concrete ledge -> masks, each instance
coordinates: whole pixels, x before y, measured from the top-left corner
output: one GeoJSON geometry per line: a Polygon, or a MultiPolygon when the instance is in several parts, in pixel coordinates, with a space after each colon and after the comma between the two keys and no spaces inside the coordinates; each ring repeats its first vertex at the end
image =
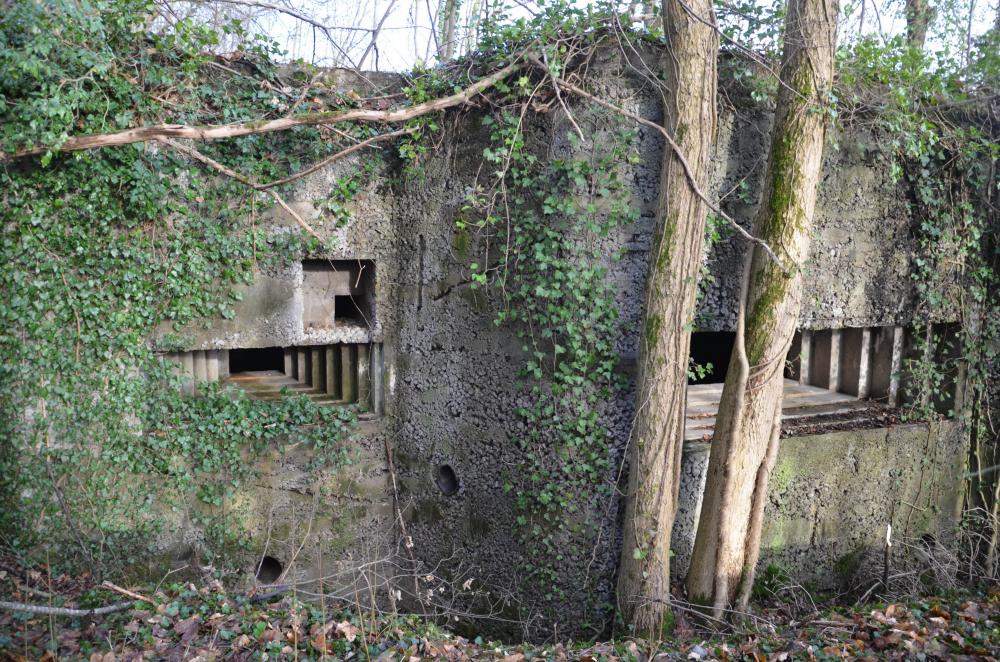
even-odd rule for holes
{"type": "MultiPolygon", "coordinates": [[[[881,576],[883,549],[887,525],[892,524],[894,540],[923,539],[949,547],[954,543],[956,528],[961,515],[963,478],[966,468],[967,444],[957,423],[947,421],[903,425],[887,428],[845,431],[782,439],[770,487],[762,541],[761,564],[757,570],[773,564],[785,571],[794,581],[821,589],[846,590],[881,576]]],[[[709,457],[709,443],[688,443],[682,461],[679,511],[673,531],[674,573],[682,577],[689,565],[709,457]]],[[[903,556],[897,556],[897,569],[907,562],[903,556]]]]}

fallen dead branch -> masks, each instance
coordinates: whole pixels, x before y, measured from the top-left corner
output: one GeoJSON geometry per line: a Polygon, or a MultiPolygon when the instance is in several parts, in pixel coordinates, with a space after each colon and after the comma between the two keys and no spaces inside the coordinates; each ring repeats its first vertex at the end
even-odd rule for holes
{"type": "Polygon", "coordinates": [[[411,106],[394,110],[353,109],[307,113],[273,120],[262,120],[223,125],[195,126],[176,124],[161,124],[111,133],[70,137],[59,146],[38,145],[9,153],[0,153],[0,162],[47,152],[66,152],[125,145],[164,139],[215,140],[283,131],[296,127],[351,122],[398,124],[434,112],[465,104],[478,94],[526,66],[526,62],[518,60],[511,64],[451,95],[411,106]]]}
{"type": "Polygon", "coordinates": [[[127,610],[134,606],[134,601],[123,602],[97,608],[87,609],[64,608],[7,601],[0,601],[0,609],[8,611],[16,611],[36,614],[71,617],[86,617],[104,615],[127,610]]]}

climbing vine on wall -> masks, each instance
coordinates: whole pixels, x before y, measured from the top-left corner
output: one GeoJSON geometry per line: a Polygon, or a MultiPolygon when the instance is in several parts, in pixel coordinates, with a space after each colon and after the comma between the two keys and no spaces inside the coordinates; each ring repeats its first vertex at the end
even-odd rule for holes
{"type": "MultiPolygon", "coordinates": [[[[911,330],[911,350],[904,367],[908,417],[924,420],[943,416],[956,418],[971,441],[971,482],[966,504],[975,521],[970,524],[974,532],[996,530],[1000,505],[996,497],[993,469],[998,458],[998,429],[991,423],[998,396],[990,388],[1000,371],[1000,298],[999,252],[1000,223],[997,170],[1000,154],[995,124],[984,101],[994,92],[1000,70],[996,50],[1000,34],[989,33],[980,40],[968,61],[917,50],[897,39],[884,43],[863,39],[846,52],[842,87],[848,104],[860,109],[860,122],[870,119],[894,151],[893,173],[909,193],[916,251],[912,266],[916,309],[911,330]],[[934,321],[954,321],[948,333],[934,321]]],[[[996,536],[991,542],[971,553],[973,565],[987,558],[987,574],[996,577],[996,536]]]]}
{"type": "Polygon", "coordinates": [[[582,561],[594,540],[613,487],[608,483],[614,451],[604,406],[621,383],[617,339],[621,334],[617,285],[611,274],[621,245],[615,233],[637,220],[623,166],[635,162],[635,131],[623,130],[603,112],[574,106],[572,121],[540,117],[530,110],[541,94],[552,94],[538,78],[522,77],[507,88],[503,103],[482,122],[490,137],[483,154],[485,167],[468,196],[458,231],[473,232],[482,251],[471,265],[473,286],[490,288],[500,296],[496,324],[511,327],[522,341],[524,363],[520,372],[523,390],[517,411],[524,423],[515,441],[523,451],[520,480],[510,480],[503,488],[515,496],[520,540],[526,551],[525,571],[549,600],[558,600],[581,587],[568,585],[558,569],[566,558],[582,561]],[[538,153],[548,137],[535,134],[548,122],[558,134],[554,154],[538,153]]]}
{"type": "MultiPolygon", "coordinates": [[[[86,561],[99,571],[127,568],[152,547],[165,519],[180,511],[205,524],[224,509],[225,500],[250,477],[253,459],[292,433],[314,446],[319,463],[347,461],[339,442],[353,428],[354,411],[323,409],[300,397],[267,403],[238,397],[211,384],[199,384],[199,397],[185,396],[152,341],[153,337],[215,315],[231,316],[236,284],[249,282],[254,269],[285,263],[318,249],[296,232],[268,232],[262,219],[270,202],[238,182],[201,169],[163,144],[143,143],[70,154],[50,153],[0,164],[0,185],[3,189],[0,289],[5,295],[0,318],[0,490],[0,543],[20,554],[43,549],[57,559],[86,561]]],[[[71,134],[105,132],[163,120],[198,124],[256,119],[287,113],[296,99],[277,84],[271,61],[274,44],[247,36],[237,22],[226,28],[246,40],[242,56],[225,61],[207,53],[217,39],[213,32],[183,21],[159,36],[144,29],[153,5],[143,0],[88,3],[13,3],[0,19],[0,143],[4,153],[39,144],[57,147],[71,134]]],[[[316,128],[304,128],[281,134],[251,136],[204,146],[204,153],[265,182],[333,150],[316,128]]],[[[236,530],[219,543],[242,542],[236,530]]]]}

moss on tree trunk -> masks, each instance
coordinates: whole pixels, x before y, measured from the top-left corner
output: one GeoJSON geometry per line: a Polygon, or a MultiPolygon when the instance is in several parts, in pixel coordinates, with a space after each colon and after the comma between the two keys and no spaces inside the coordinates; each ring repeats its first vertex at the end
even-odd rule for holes
{"type": "MultiPolygon", "coordinates": [[[[640,634],[657,637],[670,621],[669,594],[670,536],[676,511],[684,417],[690,335],[703,243],[707,207],[691,186],[676,155],[665,144],[660,185],[655,238],[647,284],[637,396],[637,416],[631,452],[623,553],[618,585],[618,603],[624,621],[640,634]]],[[[715,29],[695,16],[715,22],[711,0],[688,1],[687,9],[676,1],[664,0],[663,13],[668,52],[664,58],[664,125],[675,137],[702,189],[708,180],[716,122],[716,66],[719,43],[715,29]]]]}
{"type": "Polygon", "coordinates": [[[780,88],[762,202],[754,227],[758,237],[774,248],[785,264],[780,267],[760,249],[752,250],[741,303],[740,332],[725,383],[711,448],[706,488],[687,583],[690,598],[713,609],[715,617],[724,617],[728,609],[745,607],[759,551],[761,524],[768,479],[776,455],[782,397],[784,360],[797,325],[802,289],[802,266],[807,256],[827,120],[826,105],[833,78],[837,0],[791,0],[786,21],[781,76],[785,84],[780,88]]]}

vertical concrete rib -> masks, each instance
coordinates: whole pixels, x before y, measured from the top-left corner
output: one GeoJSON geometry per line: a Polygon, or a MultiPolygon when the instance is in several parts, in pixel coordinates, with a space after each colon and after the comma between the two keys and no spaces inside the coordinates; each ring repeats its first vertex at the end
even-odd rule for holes
{"type": "Polygon", "coordinates": [[[229,349],[224,349],[219,351],[219,377],[223,379],[230,375],[230,370],[229,349]]]}
{"type": "Polygon", "coordinates": [[[356,346],[352,344],[342,344],[341,349],[341,399],[348,403],[352,403],[356,401],[357,395],[357,359],[356,346]]]}
{"type": "Polygon", "coordinates": [[[194,351],[194,374],[197,380],[204,381],[208,379],[206,351],[194,351]]]}
{"type": "Polygon", "coordinates": [[[904,337],[904,330],[902,326],[895,326],[893,330],[893,338],[890,381],[889,386],[888,401],[890,406],[898,406],[900,403],[900,391],[902,364],[904,337]]]}
{"type": "Polygon", "coordinates": [[[831,329],[830,355],[829,376],[828,390],[838,393],[841,389],[841,376],[842,372],[841,368],[842,354],[842,329],[831,329]]]}
{"type": "Polygon", "coordinates": [[[294,378],[295,372],[295,361],[296,361],[294,348],[283,348],[283,373],[289,377],[294,378]]]}
{"type": "Polygon", "coordinates": [[[181,352],[181,370],[184,377],[184,382],[183,391],[188,394],[194,394],[194,388],[193,379],[195,374],[194,365],[194,352],[181,352]]]}
{"type": "Polygon", "coordinates": [[[801,334],[801,338],[799,368],[799,383],[803,385],[810,385],[811,375],[811,359],[812,353],[813,335],[811,330],[802,329],[801,334]]]}
{"type": "Polygon", "coordinates": [[[217,350],[208,350],[205,352],[206,360],[206,379],[209,381],[216,382],[219,378],[219,354],[217,350]]]}
{"type": "Polygon", "coordinates": [[[309,366],[309,350],[306,348],[296,348],[296,363],[297,367],[295,376],[298,381],[302,383],[309,384],[309,380],[311,376],[309,366]]]}
{"type": "Polygon", "coordinates": [[[928,323],[925,330],[923,354],[923,368],[925,375],[921,390],[921,406],[925,409],[931,405],[932,375],[931,365],[934,357],[934,324],[928,323]]]}
{"type": "Polygon", "coordinates": [[[339,399],[341,396],[340,381],[341,373],[341,350],[339,346],[335,345],[325,347],[326,379],[326,393],[335,398],[339,399]]]}
{"type": "Polygon", "coordinates": [[[865,399],[870,396],[872,379],[872,362],[874,334],[870,327],[865,327],[862,332],[860,351],[859,377],[858,386],[858,399],[865,399]]]}
{"type": "Polygon", "coordinates": [[[379,342],[371,345],[371,366],[370,370],[372,410],[375,416],[381,416],[383,412],[383,369],[382,365],[383,359],[382,346],[379,342]]]}
{"type": "Polygon", "coordinates": [[[325,378],[323,372],[325,365],[325,352],[323,347],[312,347],[310,350],[311,366],[311,374],[310,383],[315,390],[325,390],[325,378]]]}
{"type": "Polygon", "coordinates": [[[370,383],[369,379],[370,371],[370,358],[369,347],[366,343],[357,346],[358,361],[357,365],[358,401],[361,406],[366,409],[370,409],[370,383]]]}
{"type": "Polygon", "coordinates": [[[965,395],[968,378],[968,363],[964,360],[960,360],[957,371],[953,404],[953,415],[958,418],[964,414],[965,404],[965,395]]]}

